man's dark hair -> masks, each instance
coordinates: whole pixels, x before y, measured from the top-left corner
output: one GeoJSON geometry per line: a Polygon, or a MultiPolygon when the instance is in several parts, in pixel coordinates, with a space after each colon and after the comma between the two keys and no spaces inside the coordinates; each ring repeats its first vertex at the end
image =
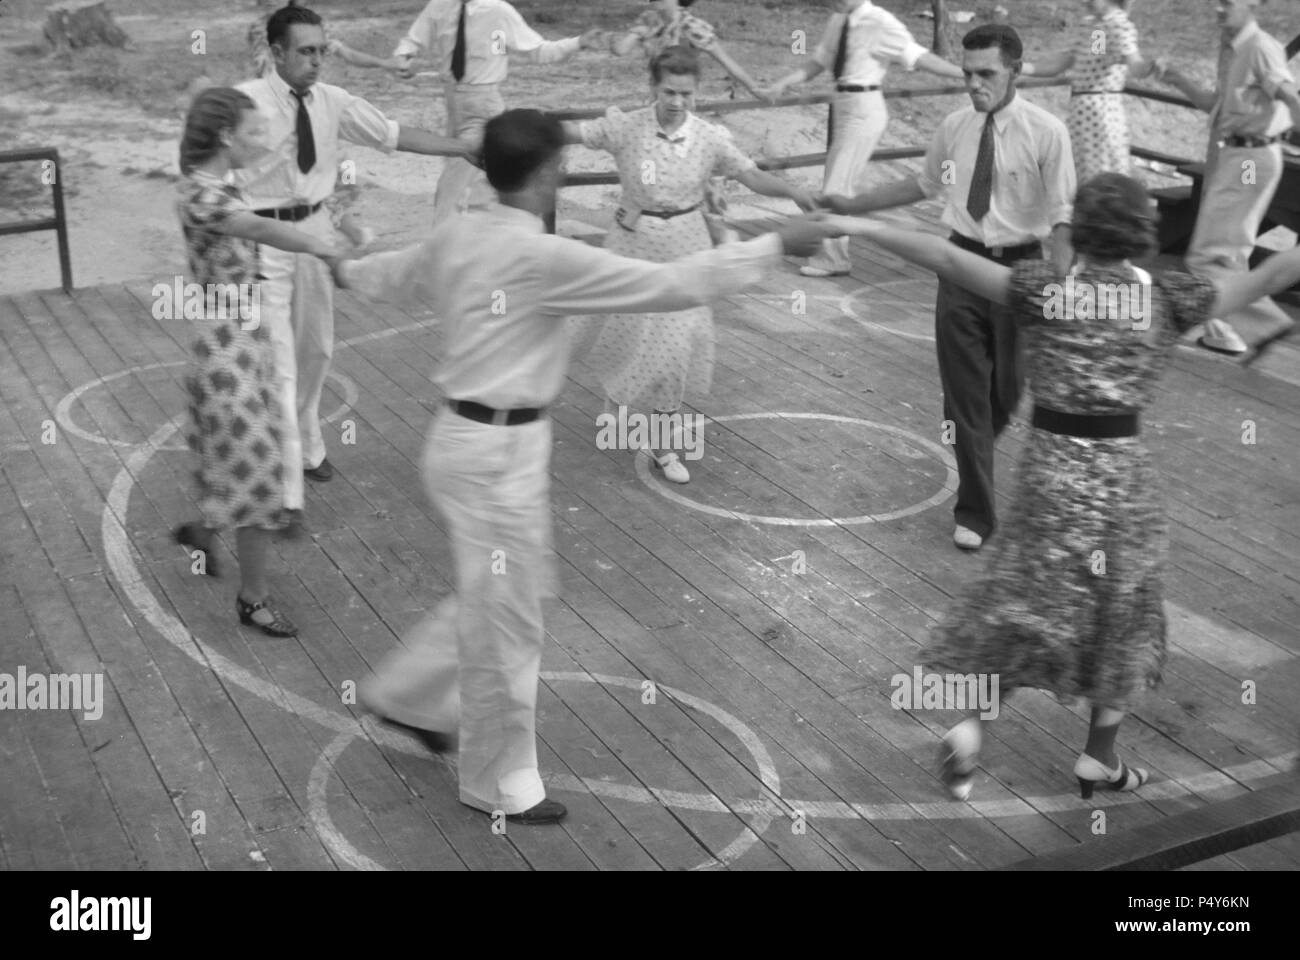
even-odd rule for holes
{"type": "Polygon", "coordinates": [[[267,36],[268,46],[273,46],[279,43],[283,48],[283,43],[287,38],[292,24],[300,24],[316,26],[323,26],[323,20],[318,14],[308,8],[290,3],[276,11],[267,19],[267,36]]]}
{"type": "Polygon", "coordinates": [[[485,127],[482,154],[483,166],[490,185],[499,192],[509,193],[519,190],[537,170],[554,157],[564,147],[564,132],[560,121],[535,109],[511,109],[489,120],[485,127]]]}
{"type": "Polygon", "coordinates": [[[1023,44],[1015,29],[1006,24],[983,24],[968,32],[962,39],[962,45],[965,50],[978,50],[999,47],[1004,65],[1011,66],[1018,64],[1023,59],[1023,44]]]}

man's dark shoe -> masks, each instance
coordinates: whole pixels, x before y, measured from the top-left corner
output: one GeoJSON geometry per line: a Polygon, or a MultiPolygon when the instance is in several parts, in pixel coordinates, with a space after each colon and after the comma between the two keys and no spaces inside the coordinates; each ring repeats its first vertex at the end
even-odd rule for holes
{"type": "Polygon", "coordinates": [[[304,469],[304,475],[309,478],[321,482],[325,482],[331,480],[334,475],[334,469],[328,458],[324,458],[317,467],[304,469]]]}
{"type": "Polygon", "coordinates": [[[550,799],[544,799],[529,809],[517,814],[506,814],[507,821],[521,823],[529,825],[539,825],[557,823],[564,819],[567,814],[567,810],[563,804],[550,799]]]}
{"type": "Polygon", "coordinates": [[[446,733],[438,732],[412,726],[384,717],[380,717],[380,721],[385,725],[396,728],[413,735],[423,743],[432,752],[439,754],[452,751],[456,746],[455,738],[446,733]]]}

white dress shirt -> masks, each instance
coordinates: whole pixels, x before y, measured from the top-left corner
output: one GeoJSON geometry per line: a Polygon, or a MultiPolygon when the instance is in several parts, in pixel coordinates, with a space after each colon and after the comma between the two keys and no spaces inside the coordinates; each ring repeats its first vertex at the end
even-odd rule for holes
{"type": "MultiPolygon", "coordinates": [[[[508,72],[508,53],[515,52],[531,62],[550,63],[566,60],[580,49],[580,38],[574,37],[556,41],[547,41],[528,25],[511,4],[502,0],[468,0],[466,7],[466,31],[465,70],[461,84],[490,84],[504,82],[508,72]]],[[[425,50],[451,80],[451,60],[456,40],[462,0],[430,0],[394,51],[394,57],[414,56],[425,50]]]]}
{"type": "Polygon", "coordinates": [[[443,360],[433,379],[449,398],[478,402],[497,409],[543,407],[552,403],[563,387],[569,356],[568,315],[680,311],[738,292],[776,269],[783,251],[776,233],[707,250],[678,261],[660,264],[619,256],[572,239],[546,234],[542,219],[519,209],[493,204],[446,220],[423,242],[400,251],[375,254],[341,265],[341,284],[371,299],[403,302],[428,308],[444,325],[443,360]]]}
{"type": "Polygon", "coordinates": [[[1077,184],[1070,139],[1065,124],[1050,113],[1017,95],[994,115],[995,143],[993,183],[989,213],[977,224],[966,207],[987,114],[968,107],[948,115],[938,127],[916,182],[928,197],[947,199],[941,222],[958,233],[990,247],[1010,246],[1047,238],[1057,223],[1070,223],[1077,184]]]}
{"type": "Polygon", "coordinates": [[[287,83],[275,71],[264,77],[242,83],[237,88],[250,96],[267,121],[267,154],[253,165],[233,172],[232,181],[244,191],[254,209],[321,203],[333,194],[338,172],[339,139],[391,153],[397,147],[400,124],[387,118],[375,106],[337,86],[316,82],[305,96],[317,160],[307,173],[300,172],[297,161],[298,139],[296,135],[298,102],[287,83]]]}
{"type": "MultiPolygon", "coordinates": [[[[849,85],[873,86],[883,84],[890,63],[899,63],[908,71],[913,70],[917,62],[928,50],[917,43],[905,26],[891,13],[868,1],[846,16],[851,25],[844,73],[837,83],[849,85]]],[[[833,70],[846,15],[837,13],[830,18],[822,38],[813,54],[813,59],[828,71],[833,70]]]]}

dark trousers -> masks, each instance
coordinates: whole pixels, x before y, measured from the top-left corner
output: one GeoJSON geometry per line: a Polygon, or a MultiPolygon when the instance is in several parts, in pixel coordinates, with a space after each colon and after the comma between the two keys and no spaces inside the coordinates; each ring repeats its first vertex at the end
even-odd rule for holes
{"type": "MultiPolygon", "coordinates": [[[[936,349],[944,398],[943,417],[956,427],[953,436],[959,479],[954,521],[985,538],[995,530],[994,467],[994,442],[1006,427],[1019,402],[1023,387],[1023,352],[1014,317],[1008,309],[941,279],[936,302],[936,349]]],[[[988,258],[1008,266],[1015,262],[1012,258],[988,258]]]]}

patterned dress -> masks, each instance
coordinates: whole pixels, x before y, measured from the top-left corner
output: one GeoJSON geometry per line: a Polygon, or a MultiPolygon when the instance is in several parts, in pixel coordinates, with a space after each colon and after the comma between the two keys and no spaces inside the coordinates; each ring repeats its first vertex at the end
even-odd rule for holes
{"type": "MultiPolygon", "coordinates": [[[[701,204],[710,176],[736,177],[757,166],[736,147],[728,132],[691,114],[671,138],[660,129],[653,107],[624,113],[612,107],[605,117],[581,124],[584,145],[614,154],[623,192],[620,208],[606,238],[605,248],[620,255],[664,263],[713,246],[701,209],[668,219],[648,216],[638,212],[683,210],[701,204]]],[[[667,314],[610,315],[605,320],[586,360],[598,370],[607,396],[614,402],[639,409],[676,410],[688,389],[694,394],[707,394],[711,385],[715,343],[711,308],[700,307],[667,314]]],[[[573,330],[580,334],[588,326],[577,319],[573,330]]]]}
{"type": "Polygon", "coordinates": [[[249,291],[259,281],[257,244],[217,232],[216,227],[232,215],[250,208],[237,187],[198,172],[181,182],[177,208],[188,249],[189,281],[203,286],[208,294],[204,318],[197,321],[197,337],[193,342],[193,365],[185,380],[191,418],[187,442],[200,458],[196,475],[203,524],[210,529],[245,526],[276,530],[286,525],[281,496],[282,469],[280,419],[273,386],[272,348],[264,326],[219,309],[220,304],[208,284],[246,284],[249,291]]]}
{"type": "MultiPolygon", "coordinates": [[[[1159,495],[1160,481],[1142,438],[1081,439],[1032,428],[1021,463],[1010,518],[990,547],[990,565],[934,630],[920,660],[936,672],[998,673],[1002,692],[1027,686],[1126,710],[1137,695],[1160,682],[1166,654],[1166,624],[1162,604],[1162,569],[1167,548],[1167,531],[1159,495]]],[[[1048,319],[1045,291],[1062,280],[1047,263],[1028,260],[1012,268],[1012,305],[1024,335],[1029,383],[1038,404],[1068,413],[1097,415],[1132,412],[1147,407],[1178,335],[1207,318],[1216,293],[1211,282],[1182,273],[1168,273],[1150,285],[1149,329],[1134,330],[1141,322],[1107,319],[1048,319]]],[[[1091,270],[1076,279],[1097,284],[1130,284],[1135,277],[1128,269],[1091,270]]]]}
{"type": "Polygon", "coordinates": [[[1115,9],[1099,19],[1088,17],[1078,36],[1072,80],[1072,93],[1067,124],[1072,144],[1079,185],[1101,172],[1130,173],[1130,136],[1122,94],[1128,75],[1127,57],[1139,52],[1137,30],[1123,10],[1115,9]]]}
{"type": "Polygon", "coordinates": [[[717,38],[713,27],[705,21],[679,8],[676,17],[666,18],[655,9],[642,14],[630,32],[638,36],[638,42],[649,61],[669,47],[678,45],[690,47],[703,52],[709,52],[717,43],[717,38]]]}

